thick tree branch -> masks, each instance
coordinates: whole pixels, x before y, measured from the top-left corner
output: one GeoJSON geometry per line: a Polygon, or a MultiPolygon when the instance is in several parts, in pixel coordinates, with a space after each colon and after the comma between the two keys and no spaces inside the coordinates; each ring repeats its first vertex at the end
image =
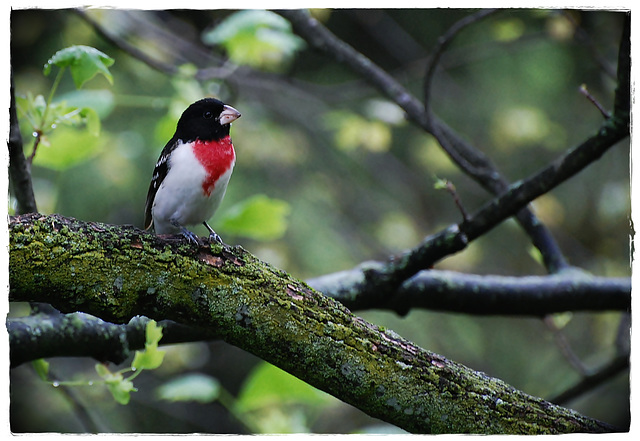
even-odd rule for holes
{"type": "MultiPolygon", "coordinates": [[[[77,312],[67,314],[51,311],[25,316],[7,319],[7,328],[9,336],[11,368],[23,363],[41,358],[58,357],[90,357],[102,362],[122,363],[136,350],[143,349],[145,342],[145,327],[150,319],[140,316],[133,317],[126,325],[110,323],[88,314],[77,312]]],[[[168,321],[158,323],[163,327],[163,344],[171,344],[214,339],[218,338],[216,334],[205,330],[168,321]]]]}
{"type": "MultiPolygon", "coordinates": [[[[617,278],[595,277],[577,270],[548,276],[509,277],[499,276],[483,276],[436,270],[422,271],[405,281],[393,295],[386,298],[384,302],[373,302],[371,297],[357,292],[350,296],[343,292],[332,290],[341,281],[362,277],[364,268],[358,268],[339,273],[308,280],[309,285],[322,292],[327,291],[337,294],[335,298],[353,311],[371,309],[388,309],[402,314],[414,308],[420,308],[477,315],[513,315],[538,316],[569,311],[605,311],[610,310],[629,311],[631,306],[631,280],[627,278],[617,278]]],[[[369,270],[382,269],[382,263],[368,263],[369,270]]]]}
{"type": "Polygon", "coordinates": [[[62,311],[83,311],[114,322],[123,323],[140,314],[159,320],[167,319],[204,328],[219,334],[223,339],[260,357],[368,413],[412,432],[433,433],[555,433],[612,431],[612,427],[514,389],[506,384],[415,346],[391,331],[381,329],[353,315],[339,303],[318,293],[281,271],[259,261],[241,248],[227,249],[220,246],[198,248],[172,243],[132,227],[117,227],[96,223],[86,223],[58,216],[27,215],[12,218],[10,224],[10,299],[14,301],[38,301],[50,303],[62,311]]]}
{"type": "MultiPolygon", "coordinates": [[[[353,298],[335,298],[353,311],[372,309],[387,309],[401,313],[416,308],[473,314],[541,316],[566,311],[584,311],[631,310],[631,283],[629,279],[596,277],[578,272],[551,276],[522,277],[478,276],[445,271],[432,270],[421,272],[403,283],[397,293],[384,304],[372,303],[370,297],[357,295],[353,298]]],[[[148,318],[135,316],[127,325],[112,324],[83,313],[62,314],[56,311],[46,311],[23,317],[15,317],[7,320],[10,348],[11,367],[40,358],[67,356],[89,356],[97,360],[120,364],[134,351],[144,347],[144,331],[148,318]]],[[[163,344],[169,344],[216,339],[218,334],[168,321],[163,321],[163,344]]],[[[309,285],[321,292],[325,286],[334,287],[333,275],[309,280],[309,285]]]]}

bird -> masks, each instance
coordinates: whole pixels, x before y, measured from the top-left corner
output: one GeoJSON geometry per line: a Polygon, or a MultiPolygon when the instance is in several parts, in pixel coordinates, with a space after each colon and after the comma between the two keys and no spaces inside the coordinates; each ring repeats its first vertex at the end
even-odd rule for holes
{"type": "Polygon", "coordinates": [[[217,99],[208,97],[199,100],[189,105],[178,120],[175,133],[163,149],[155,166],[146,199],[144,227],[147,231],[152,225],[156,235],[182,235],[190,243],[200,244],[198,236],[185,227],[202,224],[209,230],[209,242],[223,243],[221,237],[206,223],[214,214],[223,200],[236,160],[236,155],[230,135],[230,124],[242,115],[234,108],[217,99]]]}

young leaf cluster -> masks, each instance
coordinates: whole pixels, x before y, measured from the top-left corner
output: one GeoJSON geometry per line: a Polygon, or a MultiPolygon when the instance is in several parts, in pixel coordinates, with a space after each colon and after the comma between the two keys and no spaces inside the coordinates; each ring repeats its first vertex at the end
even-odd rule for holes
{"type": "Polygon", "coordinates": [[[21,97],[16,97],[16,106],[23,120],[28,123],[30,131],[34,138],[33,149],[29,159],[32,162],[39,144],[50,146],[49,136],[57,127],[64,126],[75,128],[84,127],[87,133],[94,138],[100,134],[101,123],[97,113],[93,108],[72,106],[63,101],[54,101],[54,97],[66,70],[70,71],[75,86],[78,90],[87,82],[97,75],[102,75],[112,84],[114,79],[108,68],[115,62],[112,58],[94,48],[80,45],[66,48],[55,53],[44,66],[43,73],[49,76],[54,66],[58,67],[58,72],[51,87],[47,99],[42,95],[36,95],[29,93],[21,97]]]}
{"type": "MultiPolygon", "coordinates": [[[[112,372],[107,365],[102,363],[96,363],[95,369],[101,381],[54,381],[50,383],[55,387],[88,386],[105,385],[111,393],[116,402],[125,405],[129,403],[131,396],[131,392],[137,391],[132,381],[144,370],[156,369],[162,364],[165,352],[158,349],[158,344],[162,337],[162,328],[154,320],[150,320],[147,324],[145,332],[145,349],[141,351],[136,351],[133,361],[130,367],[112,372]]],[[[49,381],[49,363],[41,358],[33,362],[34,369],[43,381],[49,381]]]]}

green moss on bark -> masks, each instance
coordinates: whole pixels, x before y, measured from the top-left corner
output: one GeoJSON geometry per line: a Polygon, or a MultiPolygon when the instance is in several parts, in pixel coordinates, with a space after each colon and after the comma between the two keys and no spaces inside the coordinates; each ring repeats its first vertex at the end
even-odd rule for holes
{"type": "Polygon", "coordinates": [[[229,249],[218,245],[197,247],[162,239],[134,228],[82,222],[58,216],[27,215],[13,218],[10,223],[10,298],[15,301],[38,301],[50,303],[62,311],[83,311],[115,323],[124,323],[137,314],[160,320],[168,319],[210,330],[230,343],[247,350],[369,414],[412,432],[427,433],[557,433],[610,431],[606,425],[516,390],[499,380],[491,378],[418,347],[389,330],[382,329],[352,314],[343,305],[315,291],[289,275],[257,259],[239,247],[229,249]]]}

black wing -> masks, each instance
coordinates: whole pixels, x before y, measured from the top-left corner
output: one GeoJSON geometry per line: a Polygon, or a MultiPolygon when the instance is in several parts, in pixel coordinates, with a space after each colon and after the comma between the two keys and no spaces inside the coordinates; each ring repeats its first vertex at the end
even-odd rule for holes
{"type": "Polygon", "coordinates": [[[160,156],[155,166],[152,178],[147,195],[145,207],[145,212],[144,229],[150,228],[153,222],[152,215],[152,209],[154,200],[158,189],[167,175],[169,168],[168,160],[170,155],[177,146],[178,142],[177,138],[174,136],[166,145],[162,151],[160,156]]]}

